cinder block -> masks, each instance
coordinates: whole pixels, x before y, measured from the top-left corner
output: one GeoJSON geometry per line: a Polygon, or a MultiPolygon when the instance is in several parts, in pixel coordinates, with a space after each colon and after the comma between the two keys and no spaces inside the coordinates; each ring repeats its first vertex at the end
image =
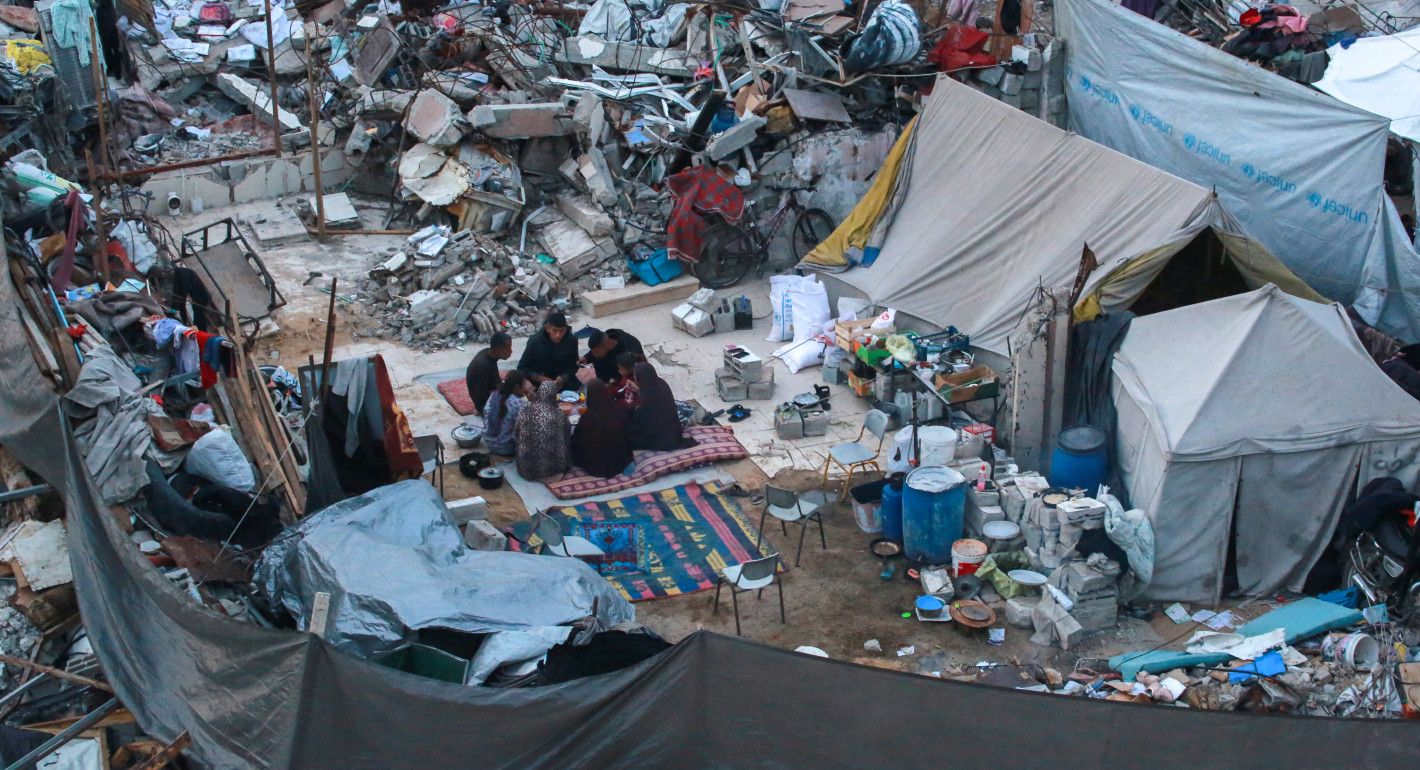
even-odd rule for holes
{"type": "Polygon", "coordinates": [[[1028,71],[1033,72],[1039,71],[1042,67],[1043,59],[1040,51],[1035,48],[1022,45],[1016,45],[1012,47],[1011,55],[1012,61],[1021,63],[1026,65],[1028,71]]]}
{"type": "Polygon", "coordinates": [[[1016,95],[1020,93],[1024,84],[1024,76],[1011,73],[1007,73],[1001,80],[999,85],[1000,89],[1004,95],[1016,95]]]}
{"type": "Polygon", "coordinates": [[[976,79],[983,83],[992,86],[998,86],[1001,82],[1006,73],[1005,69],[999,66],[995,66],[976,71],[976,79]]]}
{"type": "Polygon", "coordinates": [[[490,523],[485,520],[471,520],[464,529],[465,544],[472,549],[482,551],[502,551],[507,549],[507,537],[490,523]]]}

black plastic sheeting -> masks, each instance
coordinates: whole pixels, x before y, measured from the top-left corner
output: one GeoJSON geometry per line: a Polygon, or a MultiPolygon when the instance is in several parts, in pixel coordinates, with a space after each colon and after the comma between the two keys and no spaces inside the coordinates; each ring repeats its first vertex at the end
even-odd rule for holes
{"type": "Polygon", "coordinates": [[[1417,728],[1406,722],[1262,717],[1099,702],[949,682],[856,666],[706,633],[695,634],[657,657],[617,673],[538,688],[502,690],[463,687],[414,677],[350,657],[310,635],[259,628],[218,615],[192,603],[143,559],[99,500],[53,395],[44,388],[19,327],[13,289],[0,280],[0,382],[0,442],[60,492],[66,504],[70,551],[83,620],[110,682],[146,732],[166,742],[186,729],[194,741],[187,755],[202,767],[397,768],[460,767],[938,767],[944,765],[1012,768],[1093,766],[1150,767],[1413,767],[1417,728]]]}
{"type": "Polygon", "coordinates": [[[1128,491],[1119,473],[1117,461],[1117,414],[1111,391],[1113,378],[1112,367],[1114,356],[1127,334],[1130,324],[1135,316],[1132,312],[1122,311],[1077,324],[1071,329],[1064,403],[1064,426],[1091,426],[1104,432],[1108,466],[1106,481],[1112,493],[1125,506],[1129,506],[1128,491]]]}

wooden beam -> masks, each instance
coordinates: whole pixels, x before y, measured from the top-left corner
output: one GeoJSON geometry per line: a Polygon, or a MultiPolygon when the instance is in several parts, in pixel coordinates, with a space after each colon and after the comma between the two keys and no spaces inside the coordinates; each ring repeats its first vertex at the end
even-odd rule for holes
{"type": "Polygon", "coordinates": [[[134,770],[158,770],[168,765],[182,753],[191,743],[191,737],[187,731],[183,731],[175,740],[156,753],[134,770]]]}
{"type": "Polygon", "coordinates": [[[66,671],[9,655],[0,654],[0,663],[38,671],[68,682],[92,687],[105,692],[113,693],[112,689],[108,684],[89,678],[73,674],[66,671]]]}

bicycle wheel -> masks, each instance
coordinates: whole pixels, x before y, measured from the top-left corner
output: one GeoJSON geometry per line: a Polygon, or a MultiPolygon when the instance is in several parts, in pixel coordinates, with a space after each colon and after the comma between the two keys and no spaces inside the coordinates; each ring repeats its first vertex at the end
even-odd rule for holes
{"type": "Polygon", "coordinates": [[[808,208],[801,211],[794,224],[792,234],[793,240],[792,244],[796,260],[801,260],[813,249],[833,232],[834,228],[833,220],[828,213],[821,209],[813,208],[808,208]]]}
{"type": "Polygon", "coordinates": [[[757,259],[758,253],[749,234],[738,227],[721,221],[710,226],[705,232],[699,259],[693,266],[694,275],[706,286],[713,289],[723,289],[731,287],[740,281],[757,259]]]}

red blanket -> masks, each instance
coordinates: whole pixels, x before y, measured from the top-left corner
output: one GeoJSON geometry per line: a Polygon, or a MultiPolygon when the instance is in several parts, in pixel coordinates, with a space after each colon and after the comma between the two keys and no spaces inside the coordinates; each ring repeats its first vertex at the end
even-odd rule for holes
{"type": "Polygon", "coordinates": [[[693,263],[699,258],[707,225],[701,213],[718,213],[731,223],[738,222],[743,215],[745,202],[741,191],[713,168],[700,167],[685,170],[667,179],[668,187],[676,199],[667,224],[667,249],[670,257],[684,262],[693,263]]]}
{"type": "Polygon", "coordinates": [[[749,454],[736,439],[732,428],[725,426],[691,426],[684,432],[698,442],[696,446],[667,452],[658,452],[639,450],[635,452],[635,467],[631,475],[622,474],[608,479],[592,476],[576,468],[544,482],[554,496],[562,500],[582,498],[618,492],[645,484],[664,475],[724,460],[745,458],[749,454]]]}

